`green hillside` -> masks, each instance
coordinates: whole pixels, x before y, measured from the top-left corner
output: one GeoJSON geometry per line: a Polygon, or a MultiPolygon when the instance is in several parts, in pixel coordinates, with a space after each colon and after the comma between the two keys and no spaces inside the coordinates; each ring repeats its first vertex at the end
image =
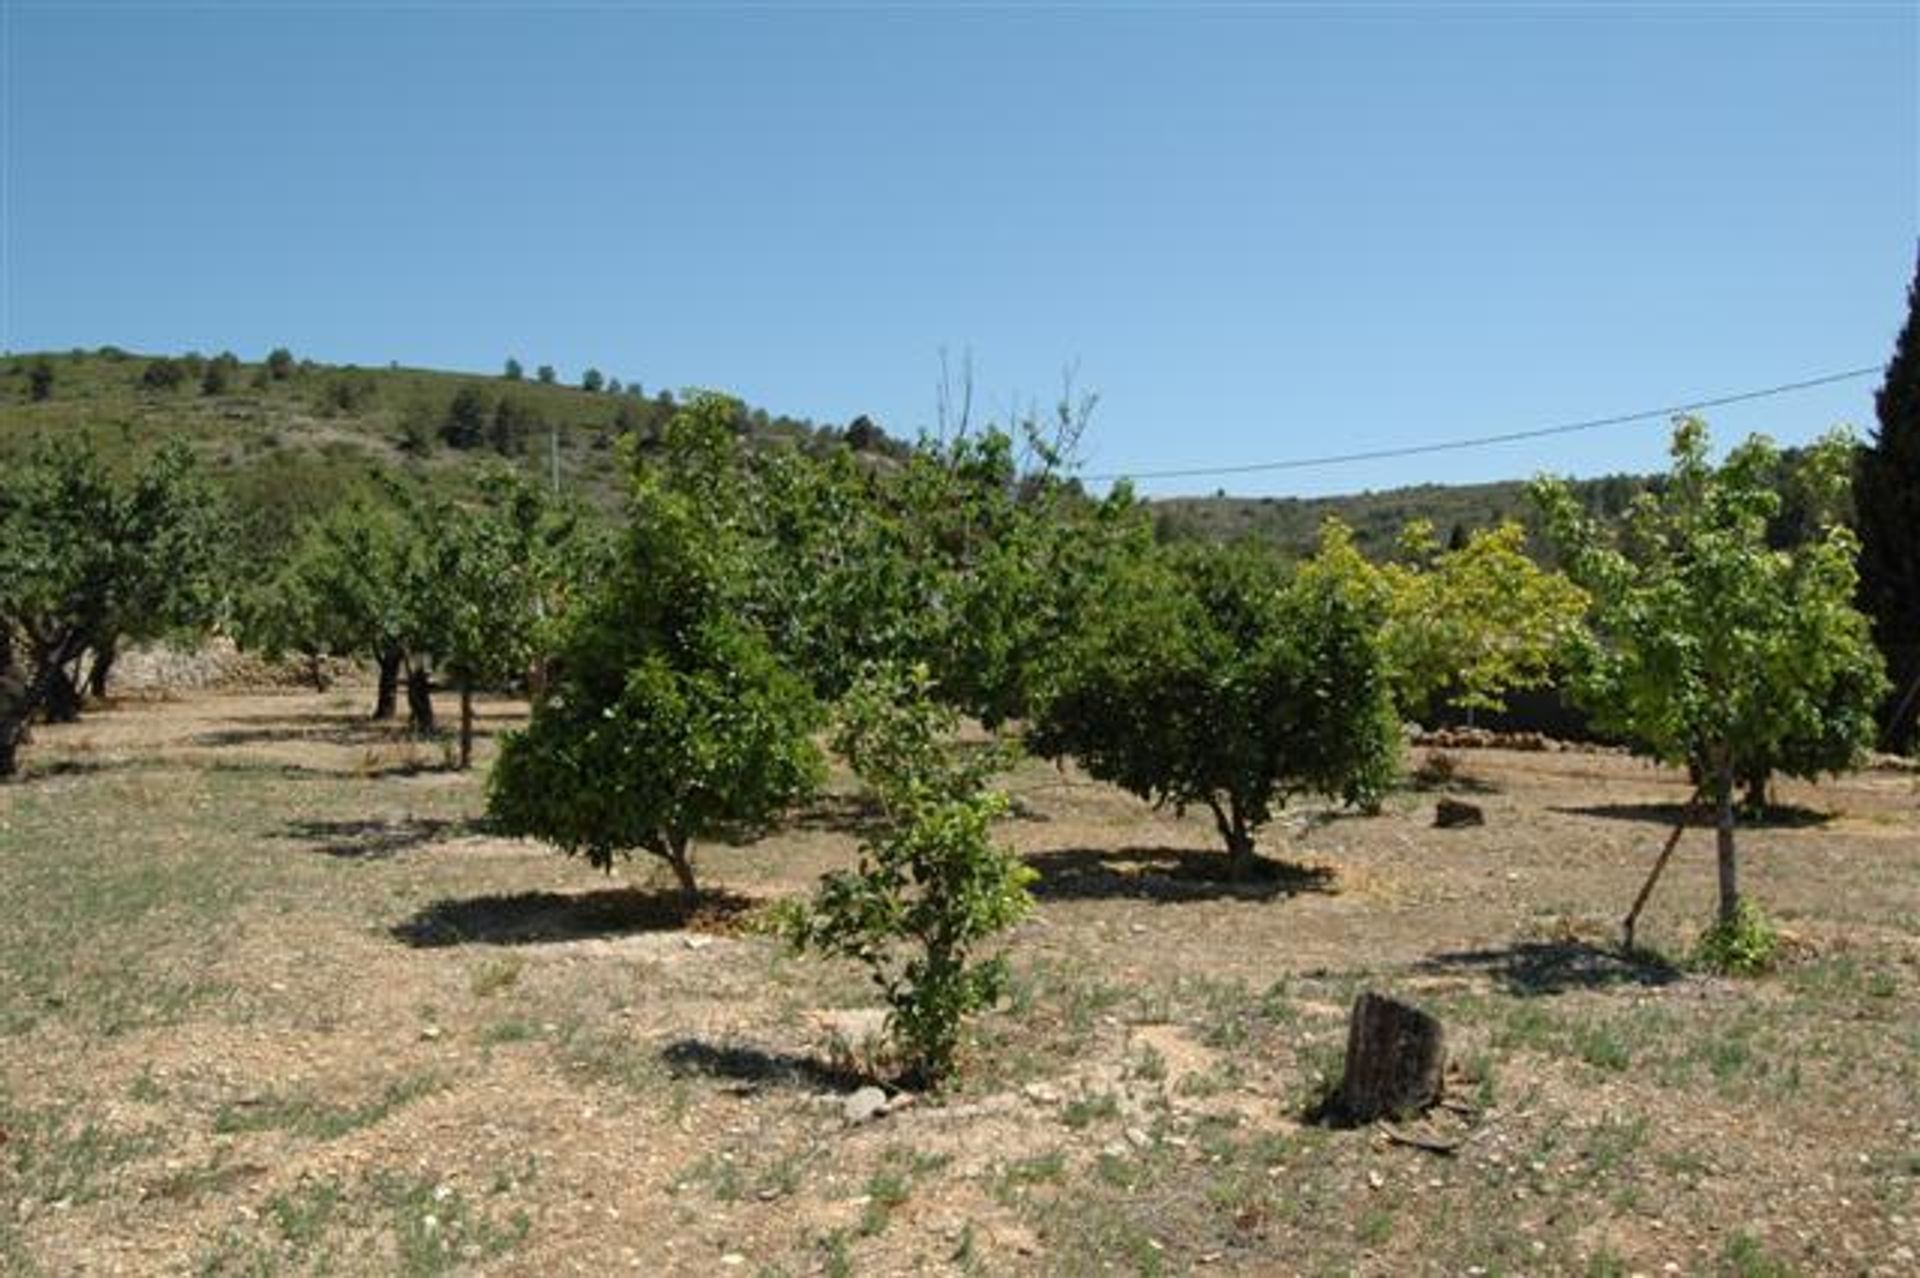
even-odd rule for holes
{"type": "MultiPolygon", "coordinates": [[[[1272,543],[1291,554],[1308,555],[1315,546],[1319,529],[1326,518],[1337,517],[1354,528],[1358,546],[1375,559],[1389,555],[1401,530],[1412,519],[1429,519],[1442,539],[1513,518],[1530,524],[1532,513],[1524,479],[1472,485],[1423,485],[1316,498],[1215,496],[1164,499],[1154,503],[1161,536],[1225,541],[1249,538],[1272,543]]],[[[1643,475],[1615,475],[1574,482],[1575,491],[1595,513],[1615,517],[1654,480],[1643,475]]]]}
{"type": "MultiPolygon", "coordinates": [[[[127,455],[164,437],[186,437],[233,494],[246,528],[243,552],[265,558],[279,549],[304,517],[335,502],[378,468],[398,469],[438,486],[463,484],[487,461],[517,466],[544,479],[556,469],[563,487],[611,505],[623,486],[614,443],[625,434],[643,442],[655,436],[676,405],[672,393],[545,384],[530,369],[525,376],[324,365],[289,357],[272,362],[136,354],[109,347],[94,351],[0,357],[0,463],[46,434],[85,434],[109,457],[127,455]]],[[[1336,515],[1354,527],[1363,550],[1385,556],[1408,519],[1428,518],[1441,536],[1529,515],[1522,481],[1473,485],[1428,485],[1321,498],[1174,497],[1153,502],[1163,537],[1225,540],[1252,537],[1304,555],[1325,518],[1336,515]]],[[[845,428],[743,408],[740,429],[769,446],[826,447],[846,442],[865,450],[896,455],[906,446],[863,419],[845,428]]],[[[1617,474],[1575,486],[1597,513],[1618,514],[1648,480],[1617,474]]]]}
{"type": "MultiPolygon", "coordinates": [[[[378,469],[398,469],[436,486],[460,487],[487,461],[519,467],[544,479],[555,470],[563,487],[611,504],[623,486],[614,442],[626,434],[643,442],[655,436],[676,405],[672,393],[643,394],[637,386],[592,390],[542,382],[531,369],[521,379],[397,367],[367,368],[321,365],[289,357],[263,361],[141,355],[110,348],[89,352],[12,355],[0,360],[0,465],[46,435],[85,435],[108,458],[127,456],[163,438],[186,438],[233,495],[245,528],[242,552],[266,558],[279,548],[307,514],[331,505],[378,469]]],[[[869,424],[857,423],[852,432],[743,408],[740,429],[772,445],[822,447],[848,439],[871,450],[896,451],[901,447],[869,424]]]]}

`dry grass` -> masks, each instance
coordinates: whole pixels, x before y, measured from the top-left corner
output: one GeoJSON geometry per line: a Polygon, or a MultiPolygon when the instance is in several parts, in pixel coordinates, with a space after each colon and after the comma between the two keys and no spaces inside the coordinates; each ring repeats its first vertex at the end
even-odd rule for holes
{"type": "MultiPolygon", "coordinates": [[[[1641,931],[1657,952],[1621,959],[1610,938],[1685,783],[1618,757],[1479,753],[1460,759],[1490,820],[1484,829],[1432,831],[1432,798],[1410,789],[1377,818],[1294,819],[1266,834],[1280,868],[1248,884],[1217,879],[1207,830],[1040,765],[1013,776],[1021,811],[1003,830],[1043,871],[1038,916],[1016,936],[1010,1001],[980,1023],[958,1088],[849,1129],[834,1098],[855,1084],[833,1012],[875,1002],[856,971],[787,958],[744,923],[850,855],[866,813],[845,798],[824,802],[754,847],[704,850],[713,903],[689,921],[643,865],[614,883],[535,846],[491,838],[479,824],[479,776],[442,771],[438,749],[361,723],[358,689],[330,695],[205,696],[129,705],[39,735],[27,781],[0,793],[0,1271],[248,1274],[1133,1272],[1648,1273],[1914,1272],[1920,1244],[1920,799],[1913,776],[1883,771],[1787,793],[1799,819],[1746,834],[1748,883],[1798,938],[1795,963],[1760,983],[1705,979],[1677,962],[1712,899],[1706,835],[1691,835],[1641,931]],[[1462,1149],[1447,1158],[1301,1120],[1338,1070],[1347,1003],[1365,985],[1400,991],[1439,1011],[1453,1036],[1454,1092],[1472,1113],[1434,1119],[1462,1149]]],[[[487,704],[483,729],[509,725],[515,706],[487,704]]]]}

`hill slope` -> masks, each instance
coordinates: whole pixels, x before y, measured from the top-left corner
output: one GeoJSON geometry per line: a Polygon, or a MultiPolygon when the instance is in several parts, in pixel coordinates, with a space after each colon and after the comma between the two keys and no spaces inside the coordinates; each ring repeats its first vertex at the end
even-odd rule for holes
{"type": "MultiPolygon", "coordinates": [[[[395,468],[443,485],[462,485],[486,460],[505,462],[611,505],[623,487],[614,441],[624,434],[651,437],[676,407],[672,394],[641,395],[637,387],[598,391],[505,376],[390,367],[328,366],[293,359],[224,363],[212,374],[206,357],[140,355],[108,347],[91,352],[16,355],[0,359],[0,464],[47,434],[84,434],[109,457],[124,456],[167,436],[187,438],[232,492],[246,524],[245,550],[263,558],[275,553],[305,516],[326,507],[363,482],[371,470],[395,468]],[[36,397],[35,369],[49,378],[44,397],[36,397]]],[[[1441,536],[1528,514],[1523,482],[1456,486],[1428,485],[1323,498],[1176,497],[1153,502],[1163,536],[1228,540],[1251,536],[1299,554],[1309,553],[1322,520],[1335,515],[1354,527],[1362,549],[1377,556],[1389,553],[1402,526],[1413,517],[1431,520],[1441,536]]],[[[897,456],[907,447],[863,419],[844,429],[745,408],[740,428],[764,443],[794,447],[853,446],[897,456]]],[[[1619,474],[1576,485],[1594,511],[1616,515],[1648,480],[1619,474]]]]}

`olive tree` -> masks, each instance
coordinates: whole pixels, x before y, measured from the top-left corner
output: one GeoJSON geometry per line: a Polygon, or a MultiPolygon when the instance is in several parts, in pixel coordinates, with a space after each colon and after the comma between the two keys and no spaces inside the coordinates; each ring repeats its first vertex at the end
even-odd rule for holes
{"type": "MultiPolygon", "coordinates": [[[[1531,490],[1570,575],[1591,597],[1587,626],[1569,644],[1574,693],[1602,727],[1620,733],[1648,756],[1694,768],[1717,811],[1718,926],[1731,929],[1742,914],[1735,835],[1734,786],[1754,771],[1778,768],[1806,777],[1852,765],[1874,737],[1874,711],[1886,685],[1867,619],[1855,608],[1857,540],[1830,512],[1814,535],[1782,549],[1769,545],[1768,524],[1780,508],[1781,459],[1769,440],[1752,436],[1714,467],[1705,423],[1685,417],[1674,426],[1671,473],[1661,493],[1638,497],[1617,537],[1605,536],[1561,480],[1538,479],[1531,490]]],[[[1836,432],[1804,452],[1797,481],[1837,510],[1851,466],[1851,440],[1836,432]]]]}
{"type": "Polygon", "coordinates": [[[1311,563],[1288,580],[1271,558],[1252,547],[1191,545],[1120,563],[1100,583],[1100,600],[1051,661],[1028,745],[1047,756],[1073,755],[1089,773],[1160,805],[1203,805],[1212,813],[1237,877],[1254,867],[1254,832],[1294,795],[1317,792],[1360,804],[1376,801],[1393,776],[1399,740],[1377,633],[1379,611],[1344,575],[1311,563]]]}
{"type": "Polygon", "coordinates": [[[732,428],[736,405],[720,396],[701,396],[670,421],[662,456],[639,467],[630,506],[630,526],[603,588],[581,603],[558,646],[553,676],[526,729],[505,738],[489,784],[489,811],[506,831],[544,839],[609,871],[615,857],[644,851],[668,863],[688,901],[697,896],[693,841],[748,832],[818,785],[824,766],[810,735],[820,716],[806,682],[785,667],[744,608],[755,571],[750,542],[736,527],[741,463],[732,428]]]}

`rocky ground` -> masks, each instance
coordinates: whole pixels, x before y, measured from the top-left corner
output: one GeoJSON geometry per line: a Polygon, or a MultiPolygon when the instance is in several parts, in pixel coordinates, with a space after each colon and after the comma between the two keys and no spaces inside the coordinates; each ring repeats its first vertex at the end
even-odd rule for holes
{"type": "MultiPolygon", "coordinates": [[[[1710,835],[1689,834],[1641,929],[1655,951],[1624,960],[1611,947],[1617,924],[1687,792],[1684,780],[1622,756],[1461,748],[1423,775],[1484,812],[1484,825],[1434,829],[1438,791],[1409,786],[1377,817],[1295,812],[1264,835],[1275,868],[1254,883],[1222,883],[1209,828],[1038,763],[1007,778],[1016,809],[1001,831],[1040,871],[1037,914],[1012,937],[1013,994],[977,1026],[960,1083],[938,1097],[868,1090],[875,998],[858,971],[791,957],[754,928],[761,911],[851,857],[867,814],[849,782],[756,844],[701,853],[713,898],[688,927],[646,865],[608,879],[536,845],[492,838],[480,824],[482,774],[449,772],[445,747],[364,722],[365,688],[329,692],[209,693],[123,704],[36,737],[27,779],[0,793],[0,1270],[24,1273],[1166,1273],[1920,1273],[1920,795],[1913,774],[1885,769],[1783,793],[1786,809],[1742,837],[1748,885],[1792,933],[1791,962],[1776,976],[1742,982],[1700,975],[1683,958],[1712,901],[1710,835]],[[1450,1036],[1449,1106],[1416,1121],[1339,1131],[1308,1119],[1340,1066],[1348,1005],[1365,987],[1401,994],[1441,1016],[1450,1036]]],[[[482,728],[507,727],[521,708],[488,703],[482,728]]]]}

